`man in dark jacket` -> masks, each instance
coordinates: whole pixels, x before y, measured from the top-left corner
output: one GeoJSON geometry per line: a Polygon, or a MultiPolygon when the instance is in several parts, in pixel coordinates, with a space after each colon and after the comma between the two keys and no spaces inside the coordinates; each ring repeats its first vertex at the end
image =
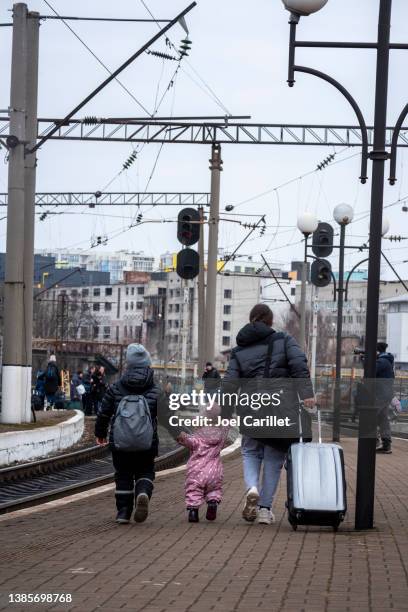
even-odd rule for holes
{"type": "Polygon", "coordinates": [[[389,405],[393,397],[393,382],[395,377],[394,370],[394,358],[392,354],[386,351],[388,346],[385,342],[378,342],[377,346],[376,379],[381,379],[376,385],[377,413],[377,423],[380,431],[381,443],[377,448],[377,453],[392,454],[391,445],[391,434],[389,414],[389,405]]]}
{"type": "MultiPolygon", "coordinates": [[[[314,405],[313,388],[310,377],[306,356],[293,337],[286,333],[277,332],[272,328],[273,314],[266,304],[258,304],[251,310],[249,318],[250,322],[241,329],[237,336],[237,346],[232,350],[229,364],[222,385],[224,394],[238,389],[270,391],[272,384],[277,389],[283,389],[280,411],[283,418],[286,412],[295,427],[281,432],[281,436],[267,438],[268,430],[258,430],[258,436],[251,436],[250,428],[242,432],[242,448],[244,475],[247,491],[246,501],[243,511],[243,518],[251,523],[257,518],[259,523],[268,524],[274,522],[275,518],[271,510],[281,471],[290,444],[299,438],[299,398],[303,401],[303,405],[310,408],[314,405]],[[264,464],[262,488],[259,487],[260,475],[262,463],[264,464]]],[[[311,435],[310,416],[302,410],[302,425],[303,435],[311,435]]],[[[223,417],[230,416],[232,407],[223,405],[223,417]]],[[[252,409],[248,407],[247,414],[254,414],[252,409]]]]}
{"type": "Polygon", "coordinates": [[[217,369],[213,366],[211,362],[207,362],[204,373],[203,373],[202,377],[204,384],[204,391],[206,392],[211,391],[216,389],[218,385],[218,381],[222,378],[221,377],[217,369]]]}
{"type": "MultiPolygon", "coordinates": [[[[157,428],[158,406],[159,400],[161,407],[168,404],[163,400],[163,392],[155,382],[151,362],[150,355],[141,344],[130,344],[127,349],[126,358],[126,369],[119,381],[112,384],[105,393],[97,415],[95,426],[96,443],[102,445],[107,444],[107,435],[110,424],[109,442],[112,452],[113,463],[115,471],[117,518],[117,523],[128,523],[132,513],[135,499],[135,513],[134,518],[136,522],[142,522],[147,518],[149,501],[153,491],[153,483],[155,476],[154,460],[158,453],[158,437],[157,428]],[[131,452],[126,452],[115,449],[115,445],[113,425],[118,407],[123,397],[128,395],[142,395],[146,398],[151,415],[154,433],[151,448],[145,451],[131,452]]],[[[179,432],[171,431],[175,438],[179,432]]]]}

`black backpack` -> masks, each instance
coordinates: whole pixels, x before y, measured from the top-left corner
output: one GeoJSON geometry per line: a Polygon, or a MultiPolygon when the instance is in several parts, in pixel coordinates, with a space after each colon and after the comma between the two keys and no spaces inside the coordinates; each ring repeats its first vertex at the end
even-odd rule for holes
{"type": "Polygon", "coordinates": [[[45,375],[45,382],[51,383],[55,383],[58,382],[58,375],[56,366],[54,364],[50,363],[49,365],[48,363],[47,369],[45,375]]]}

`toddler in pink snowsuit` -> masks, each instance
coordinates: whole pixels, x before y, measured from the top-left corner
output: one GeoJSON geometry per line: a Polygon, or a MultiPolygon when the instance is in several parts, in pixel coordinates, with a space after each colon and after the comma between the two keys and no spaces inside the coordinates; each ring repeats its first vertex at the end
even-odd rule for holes
{"type": "MultiPolygon", "coordinates": [[[[190,450],[190,457],[188,461],[186,470],[185,493],[186,506],[188,511],[188,522],[199,522],[199,507],[207,501],[207,511],[206,516],[207,520],[215,520],[217,512],[217,505],[222,501],[223,467],[220,455],[221,451],[225,445],[228,433],[228,427],[207,426],[198,428],[191,434],[181,433],[177,441],[190,450]]],[[[214,417],[215,410],[206,413],[214,417]]]]}

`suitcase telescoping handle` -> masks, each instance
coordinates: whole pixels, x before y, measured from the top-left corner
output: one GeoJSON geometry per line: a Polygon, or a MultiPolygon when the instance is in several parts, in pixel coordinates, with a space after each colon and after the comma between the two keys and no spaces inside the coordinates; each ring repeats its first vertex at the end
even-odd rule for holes
{"type": "MultiPolygon", "coordinates": [[[[303,443],[303,437],[302,422],[301,417],[302,409],[304,409],[304,401],[299,398],[299,426],[300,442],[303,443]]],[[[319,444],[323,443],[322,442],[321,425],[321,413],[319,408],[317,405],[317,409],[318,431],[318,436],[319,444]]]]}

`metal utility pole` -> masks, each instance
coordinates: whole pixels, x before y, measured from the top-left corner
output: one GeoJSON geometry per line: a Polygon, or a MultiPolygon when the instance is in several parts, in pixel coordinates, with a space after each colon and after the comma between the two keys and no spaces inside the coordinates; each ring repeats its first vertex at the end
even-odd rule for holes
{"type": "Polygon", "coordinates": [[[205,314],[205,263],[204,256],[205,258],[204,245],[204,214],[203,207],[199,207],[200,221],[200,236],[198,245],[199,261],[198,290],[198,368],[200,377],[204,369],[206,349],[205,351],[205,341],[206,337],[204,320],[205,314]]]}
{"type": "Polygon", "coordinates": [[[336,442],[340,441],[341,401],[341,369],[342,347],[343,306],[344,300],[344,267],[345,239],[346,225],[341,223],[340,228],[339,270],[339,275],[337,291],[337,326],[336,349],[336,373],[335,388],[334,403],[333,426],[333,432],[332,439],[336,442]]]}
{"type": "Polygon", "coordinates": [[[211,180],[211,195],[209,221],[208,254],[207,265],[207,282],[206,299],[205,322],[204,331],[206,339],[205,348],[205,360],[213,361],[215,352],[216,301],[217,285],[217,268],[218,244],[220,192],[220,177],[222,169],[221,148],[220,144],[216,143],[212,145],[212,155],[210,160],[211,180]]]}
{"type": "MultiPolygon", "coordinates": [[[[30,411],[31,393],[31,366],[27,363],[26,330],[26,312],[24,306],[24,287],[25,199],[25,165],[24,152],[27,139],[26,127],[28,50],[27,43],[27,5],[19,3],[13,6],[13,32],[10,103],[10,123],[8,185],[8,208],[6,264],[4,291],[4,342],[2,388],[2,403],[1,420],[5,423],[21,423],[30,411]]],[[[32,308],[32,295],[29,296],[30,306],[32,308]]]]}
{"type": "Polygon", "coordinates": [[[181,368],[181,382],[183,390],[186,380],[186,372],[187,352],[187,348],[189,336],[190,318],[190,309],[189,290],[190,292],[187,279],[183,291],[183,308],[182,327],[181,331],[182,339],[182,345],[181,368]]]}
{"type": "MultiPolygon", "coordinates": [[[[384,180],[385,162],[388,156],[385,148],[390,44],[390,33],[392,0],[380,0],[378,32],[375,102],[374,131],[374,145],[370,157],[373,161],[371,199],[369,257],[367,292],[367,304],[364,375],[369,382],[376,377],[376,348],[378,328],[379,297],[381,254],[383,201],[384,195],[384,180]]],[[[363,408],[360,413],[359,427],[356,500],[355,525],[356,529],[366,529],[373,528],[375,483],[376,449],[376,412],[373,406],[363,408]]]]}
{"type": "MultiPolygon", "coordinates": [[[[24,233],[24,255],[23,274],[24,278],[23,297],[25,323],[24,327],[25,339],[24,343],[25,353],[25,363],[27,367],[32,368],[33,305],[34,245],[35,222],[36,172],[36,154],[28,152],[27,148],[32,148],[36,144],[37,132],[38,69],[39,41],[39,13],[29,13],[27,21],[27,61],[26,84],[27,103],[26,108],[26,136],[28,143],[25,156],[24,233]]],[[[23,421],[30,421],[31,413],[31,401],[25,403],[25,410],[22,414],[23,421]]]]}
{"type": "Polygon", "coordinates": [[[302,350],[306,350],[306,300],[307,278],[307,250],[308,236],[304,234],[305,239],[305,243],[304,260],[302,263],[301,274],[301,288],[300,311],[300,321],[299,340],[299,344],[302,350]]]}
{"type": "Polygon", "coordinates": [[[311,355],[311,366],[310,370],[312,381],[314,382],[316,375],[316,355],[317,341],[318,319],[318,288],[314,286],[314,294],[312,304],[312,313],[313,311],[312,320],[312,332],[311,355]]]}

